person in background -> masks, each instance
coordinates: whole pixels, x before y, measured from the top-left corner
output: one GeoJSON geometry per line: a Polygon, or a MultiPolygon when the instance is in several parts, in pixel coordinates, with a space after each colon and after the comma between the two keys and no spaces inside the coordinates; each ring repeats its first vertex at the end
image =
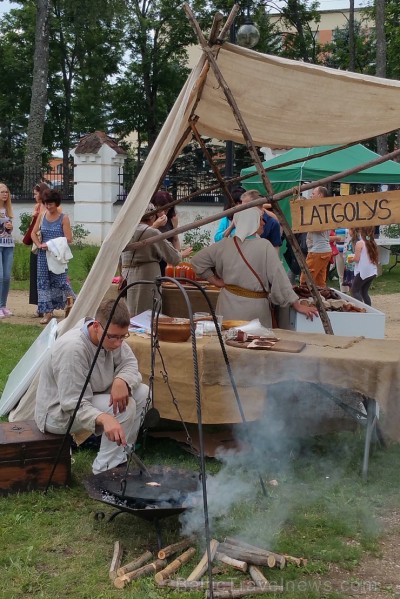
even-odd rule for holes
{"type": "Polygon", "coordinates": [[[354,279],[351,290],[352,297],[371,306],[371,299],[368,292],[372,282],[377,275],[378,269],[378,247],[374,239],[374,227],[359,228],[360,239],[355,243],[355,251],[353,260],[355,264],[354,273],[354,279]]]}
{"type": "MultiPolygon", "coordinates": [[[[182,259],[190,254],[191,248],[179,252],[170,241],[164,239],[155,243],[132,250],[124,250],[121,257],[122,267],[122,275],[127,281],[128,285],[136,281],[143,280],[153,281],[161,275],[160,266],[161,260],[176,266],[182,259]]],[[[127,301],[129,309],[131,315],[136,315],[152,308],[153,302],[153,294],[158,287],[154,284],[139,284],[127,289],[127,301]]],[[[149,204],[134,234],[129,243],[133,243],[142,240],[161,235],[160,230],[152,227],[157,218],[155,214],[148,214],[156,209],[153,204],[149,204]]]]}
{"type": "MultiPolygon", "coordinates": [[[[330,261],[332,252],[329,241],[329,230],[325,231],[311,232],[307,233],[307,242],[308,252],[306,262],[316,286],[321,287],[326,287],[327,271],[328,265],[330,261]]],[[[310,199],[328,197],[328,190],[324,187],[320,186],[313,189],[310,199]]],[[[305,285],[307,281],[303,272],[300,277],[300,284],[305,285]]]]}
{"type": "MultiPolygon", "coordinates": [[[[260,236],[264,239],[268,240],[275,248],[279,255],[279,249],[282,244],[281,231],[280,225],[276,215],[272,212],[270,204],[264,204],[259,206],[260,209],[263,213],[264,227],[260,236]]],[[[263,196],[256,190],[248,190],[242,196],[242,203],[245,204],[263,196]]]]}
{"type": "Polygon", "coordinates": [[[4,184],[0,182],[0,319],[12,316],[12,312],[6,307],[10,284],[15,242],[12,235],[13,227],[12,218],[13,220],[13,212],[11,200],[11,194],[9,188],[4,184]]]}
{"type": "MultiPolygon", "coordinates": [[[[130,316],[124,299],[120,301],[116,307],[95,365],[71,429],[72,433],[92,432],[96,435],[102,435],[100,448],[92,467],[94,475],[113,468],[128,460],[124,447],[135,443],[148,394],[148,386],[143,384],[136,358],[125,340],[129,335],[130,316]]],[[[35,420],[40,431],[63,435],[67,429],[102,337],[103,332],[114,306],[114,300],[105,300],[100,305],[94,317],[88,317],[78,322],[76,326],[58,338],[52,347],[50,354],[41,369],[36,396],[35,420]]]]}
{"type": "Polygon", "coordinates": [[[335,255],[335,264],[337,273],[339,278],[340,290],[345,293],[349,293],[349,287],[343,283],[343,279],[345,266],[344,255],[344,251],[345,241],[348,233],[347,229],[340,228],[335,230],[334,232],[331,231],[330,239],[333,232],[335,237],[334,241],[336,246],[339,253],[335,255]]]}
{"type": "Polygon", "coordinates": [[[224,319],[233,319],[250,320],[258,318],[264,326],[271,327],[272,323],[270,303],[281,306],[291,305],[293,309],[305,315],[312,320],[313,316],[319,316],[316,307],[301,304],[291,285],[277,254],[270,242],[259,237],[264,227],[263,215],[256,206],[235,214],[236,233],[233,238],[229,237],[202,249],[191,260],[197,275],[201,278],[220,288],[216,309],[216,313],[223,315],[224,319]]]}
{"type": "MultiPolygon", "coordinates": [[[[45,207],[43,203],[45,193],[51,188],[45,183],[35,184],[33,191],[35,202],[30,225],[34,226],[36,222],[45,212],[45,207]]],[[[35,305],[37,308],[38,302],[37,279],[37,253],[30,252],[30,271],[29,294],[29,304],[35,305]]],[[[32,316],[35,318],[42,318],[43,314],[36,310],[32,316]]]]}
{"type": "Polygon", "coordinates": [[[68,296],[75,298],[75,295],[69,283],[67,270],[57,274],[53,272],[49,269],[47,257],[48,242],[57,238],[65,238],[67,244],[72,244],[72,232],[69,217],[63,213],[59,213],[58,208],[61,202],[61,194],[55,190],[49,190],[44,197],[45,212],[42,219],[38,219],[32,231],[32,239],[39,249],[38,253],[37,272],[38,306],[38,311],[43,314],[43,318],[39,322],[44,325],[49,323],[53,316],[53,310],[57,309],[64,310],[66,306],[68,296]],[[38,236],[39,229],[41,233],[41,241],[38,236]]]}
{"type": "MultiPolygon", "coordinates": [[[[151,203],[156,208],[161,209],[157,212],[157,216],[152,224],[152,229],[158,229],[162,234],[178,227],[178,217],[174,206],[165,211],[164,206],[174,201],[169,192],[159,190],[152,196],[151,203]]],[[[178,252],[181,248],[179,237],[178,235],[173,235],[167,239],[178,252]]],[[[167,262],[163,259],[161,259],[160,266],[162,276],[164,276],[167,262]]]]}
{"type": "MultiPolygon", "coordinates": [[[[219,221],[219,225],[217,231],[214,236],[214,241],[217,242],[224,238],[226,236],[233,236],[235,229],[232,225],[233,215],[228,217],[224,217],[219,221]],[[224,234],[227,232],[227,235],[224,234]]],[[[234,206],[241,205],[241,197],[244,192],[245,194],[245,188],[239,187],[232,190],[231,195],[234,202],[234,206]]],[[[224,211],[232,207],[230,200],[226,200],[224,207],[224,211]]]]}

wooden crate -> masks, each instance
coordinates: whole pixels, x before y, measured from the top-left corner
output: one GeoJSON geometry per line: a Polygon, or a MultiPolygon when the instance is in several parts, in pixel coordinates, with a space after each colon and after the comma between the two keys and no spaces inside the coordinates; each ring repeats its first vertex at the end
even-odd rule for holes
{"type": "MultiPolygon", "coordinates": [[[[16,422],[0,422],[0,495],[46,488],[54,463],[64,436],[47,433],[41,433],[33,420],[16,422]]],[[[70,483],[71,468],[70,441],[66,440],[50,485],[57,486],[64,486],[70,483]]]]}

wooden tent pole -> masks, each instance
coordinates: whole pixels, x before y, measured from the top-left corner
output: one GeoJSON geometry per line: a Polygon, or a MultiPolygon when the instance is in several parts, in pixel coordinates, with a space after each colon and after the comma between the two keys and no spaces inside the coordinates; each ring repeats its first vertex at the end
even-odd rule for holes
{"type": "Polygon", "coordinates": [[[226,180],[222,176],[206,146],[203,140],[197,130],[195,123],[195,119],[191,119],[190,123],[193,133],[203,152],[203,153],[211,167],[212,170],[222,189],[224,194],[229,199],[231,207],[234,206],[234,201],[231,195],[231,193],[226,184],[226,180]]]}
{"type": "Polygon", "coordinates": [[[304,272],[307,284],[315,300],[325,332],[325,333],[333,335],[333,330],[327,313],[323,305],[321,296],[313,280],[305,261],[304,256],[285,216],[277,201],[272,199],[274,194],[271,183],[263,167],[256,148],[249,130],[241,114],[235,99],[222,74],[212,51],[208,46],[205,38],[189,6],[185,2],[184,9],[198,38],[200,44],[208,60],[218,82],[221,87],[234,115],[235,119],[239,126],[249,152],[255,164],[258,173],[262,181],[270,196],[268,199],[274,203],[274,209],[283,228],[287,240],[291,245],[297,260],[301,268],[304,272]]]}
{"type": "MultiPolygon", "coordinates": [[[[274,195],[271,199],[278,201],[302,191],[308,190],[317,186],[326,185],[332,182],[352,175],[362,170],[367,169],[395,158],[400,155],[400,149],[399,149],[385,155],[363,164],[319,180],[304,184],[299,187],[297,186],[274,195]]],[[[275,165],[275,166],[264,169],[267,172],[293,165],[297,163],[324,156],[347,148],[362,142],[355,142],[337,148],[307,156],[275,165]]],[[[213,185],[196,191],[182,198],[173,201],[164,207],[167,209],[176,205],[193,199],[200,195],[220,189],[220,184],[217,183],[213,185]]],[[[230,184],[240,182],[254,176],[255,172],[244,174],[225,181],[230,184]]],[[[222,218],[226,214],[218,214],[215,220],[222,218]]],[[[196,220],[196,227],[198,226],[196,220]]]]}
{"type": "MultiPolygon", "coordinates": [[[[312,189],[318,186],[325,185],[340,178],[351,176],[353,174],[394,158],[400,155],[400,148],[384,156],[381,156],[367,163],[352,168],[319,180],[293,187],[273,195],[269,200],[277,202],[289,196],[297,195],[300,192],[312,189]]],[[[259,198],[244,205],[239,205],[220,212],[208,217],[196,221],[187,225],[184,225],[155,237],[129,244],[126,249],[130,250],[148,245],[169,237],[172,235],[177,235],[213,222],[222,218],[252,207],[261,205],[265,203],[265,199],[259,198]]],[[[185,199],[191,199],[200,194],[220,188],[219,183],[211,187],[195,192],[185,199]]],[[[168,207],[178,204],[186,198],[169,204],[168,207]]],[[[236,178],[229,181],[238,181],[242,178],[236,178]]]]}

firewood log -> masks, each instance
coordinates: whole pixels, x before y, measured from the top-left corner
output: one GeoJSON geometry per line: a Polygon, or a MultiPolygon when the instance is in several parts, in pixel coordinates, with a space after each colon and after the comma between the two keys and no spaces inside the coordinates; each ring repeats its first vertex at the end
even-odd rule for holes
{"type": "Polygon", "coordinates": [[[120,577],[114,578],[114,586],[119,589],[123,589],[127,584],[136,579],[142,576],[153,574],[158,571],[163,569],[167,564],[167,560],[155,560],[155,561],[140,568],[126,574],[120,577]]]}
{"type": "Polygon", "coordinates": [[[120,541],[116,541],[114,545],[113,557],[112,558],[109,570],[109,576],[111,580],[114,580],[117,576],[117,571],[120,566],[122,559],[123,549],[121,544],[120,541]]]}
{"type": "Polygon", "coordinates": [[[253,581],[257,587],[265,588],[269,584],[268,581],[257,567],[253,565],[249,565],[249,573],[253,581]]]}
{"type": "Polygon", "coordinates": [[[192,547],[188,549],[181,555],[173,561],[164,569],[160,571],[155,574],[155,581],[158,583],[168,578],[172,574],[178,570],[179,568],[190,560],[196,552],[196,548],[192,547]]]}
{"type": "Polygon", "coordinates": [[[284,556],[287,562],[295,565],[299,567],[306,566],[308,562],[309,561],[305,558],[301,557],[300,558],[289,555],[284,554],[284,556]]]}
{"type": "MultiPolygon", "coordinates": [[[[209,588],[209,580],[201,581],[195,581],[166,579],[159,582],[156,581],[158,587],[163,588],[168,588],[191,591],[201,590],[209,588]]],[[[233,587],[233,581],[213,581],[212,585],[213,589],[228,589],[233,587]]]]}
{"type": "MultiPolygon", "coordinates": [[[[268,584],[266,588],[259,588],[255,587],[247,589],[243,588],[224,590],[213,590],[213,595],[214,599],[229,599],[233,598],[238,599],[245,596],[262,595],[269,592],[283,591],[283,587],[278,587],[268,584]]],[[[208,589],[205,594],[205,598],[208,599],[210,598],[210,592],[208,589]]]]}
{"type": "Polygon", "coordinates": [[[196,538],[193,534],[193,536],[184,539],[174,544],[172,544],[161,549],[158,553],[158,559],[165,559],[174,554],[180,551],[185,549],[196,542],[196,538]]]}
{"type": "MultiPolygon", "coordinates": [[[[201,559],[199,563],[186,580],[190,581],[199,580],[203,575],[206,571],[208,567],[208,556],[206,551],[201,559]]],[[[219,545],[218,541],[213,538],[210,542],[210,557],[212,563],[219,545]]]]}
{"type": "Polygon", "coordinates": [[[150,551],[146,551],[140,556],[131,562],[117,569],[117,576],[120,577],[124,575],[137,569],[143,565],[153,557],[152,553],[150,551]]]}
{"type": "Polygon", "coordinates": [[[248,567],[246,562],[232,558],[220,552],[217,552],[215,556],[216,559],[234,568],[243,572],[246,572],[248,567]]]}
{"type": "Polygon", "coordinates": [[[271,568],[275,567],[277,563],[274,555],[267,552],[261,552],[257,553],[247,550],[244,548],[237,546],[230,545],[226,543],[222,543],[219,547],[219,551],[224,554],[235,559],[244,561],[249,564],[264,566],[271,568]]]}
{"type": "Polygon", "coordinates": [[[278,566],[281,570],[286,565],[286,561],[284,556],[266,549],[261,548],[247,543],[243,541],[231,537],[227,537],[224,542],[230,545],[234,545],[242,547],[254,553],[259,554],[272,555],[275,559],[278,566]]]}

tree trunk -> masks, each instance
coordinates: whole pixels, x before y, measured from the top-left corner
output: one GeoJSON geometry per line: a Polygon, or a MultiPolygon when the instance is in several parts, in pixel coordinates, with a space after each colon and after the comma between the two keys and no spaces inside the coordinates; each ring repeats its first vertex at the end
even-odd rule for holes
{"type": "Polygon", "coordinates": [[[36,0],[36,19],[35,42],[33,76],[29,119],[27,133],[27,138],[26,151],[24,165],[24,191],[30,191],[38,180],[42,164],[42,145],[47,99],[48,64],[49,60],[49,30],[50,0],[36,0]]]}
{"type": "Polygon", "coordinates": [[[354,0],[350,0],[349,19],[349,71],[355,72],[356,57],[355,46],[355,42],[354,19],[354,0]]]}
{"type": "MultiPolygon", "coordinates": [[[[376,0],[375,14],[376,36],[376,75],[380,77],[386,77],[386,59],[387,49],[385,29],[385,12],[386,0],[376,0]]],[[[388,144],[386,135],[377,136],[377,150],[379,154],[383,155],[388,152],[388,144]]]]}

